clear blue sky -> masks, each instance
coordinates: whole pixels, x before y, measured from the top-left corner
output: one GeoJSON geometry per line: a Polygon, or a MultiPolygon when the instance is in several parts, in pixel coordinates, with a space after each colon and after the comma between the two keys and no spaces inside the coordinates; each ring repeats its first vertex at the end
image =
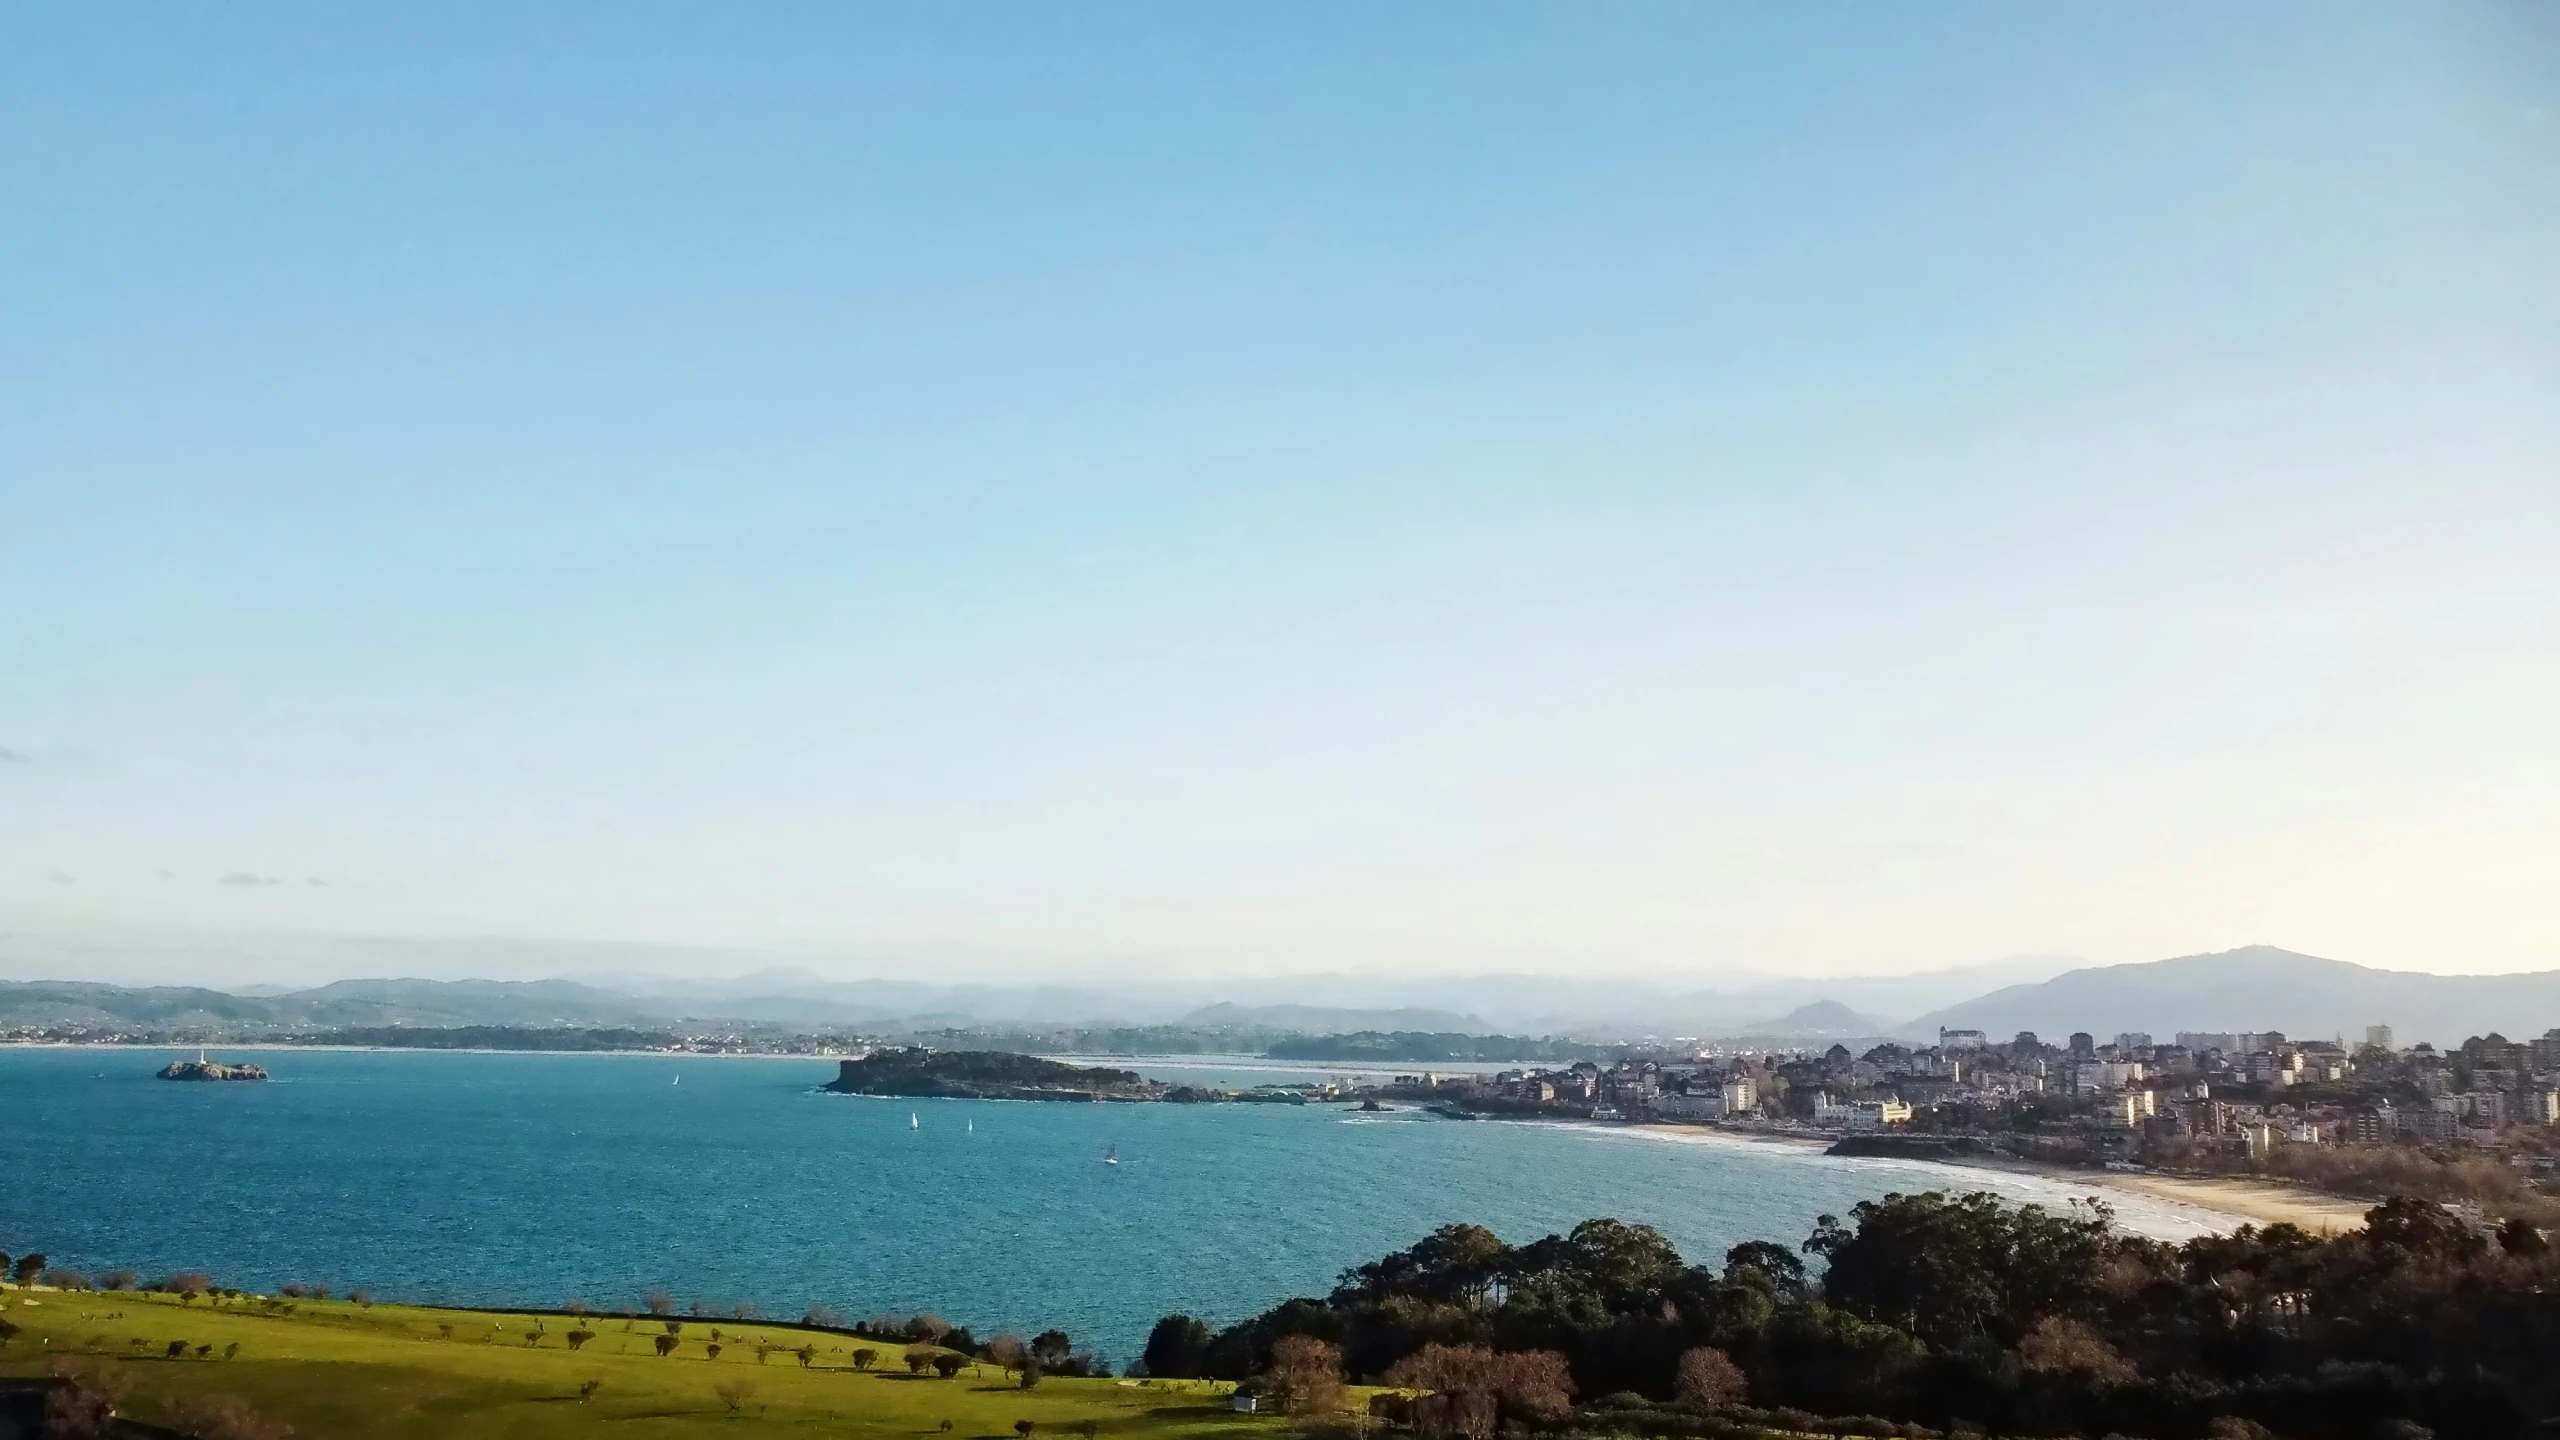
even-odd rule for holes
{"type": "Polygon", "coordinates": [[[1897,970],[2039,951],[2129,960],[2258,941],[2413,969],[2560,967],[2560,18],[2551,5],[17,4],[0,15],[0,929],[34,933],[521,935],[784,946],[851,972],[951,954],[996,970],[1897,970]]]}

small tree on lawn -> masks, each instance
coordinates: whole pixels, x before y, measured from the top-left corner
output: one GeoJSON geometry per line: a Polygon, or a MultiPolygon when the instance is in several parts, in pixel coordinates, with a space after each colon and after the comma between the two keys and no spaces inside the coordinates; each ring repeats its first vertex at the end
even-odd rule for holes
{"type": "Polygon", "coordinates": [[[679,1343],[677,1337],[670,1332],[653,1337],[657,1354],[661,1357],[669,1356],[675,1351],[679,1343]]]}
{"type": "Polygon", "coordinates": [[[18,1258],[11,1273],[20,1289],[32,1288],[46,1268],[46,1256],[41,1252],[33,1252],[18,1258]]]}
{"type": "Polygon", "coordinates": [[[1009,1332],[999,1332],[987,1345],[985,1353],[987,1358],[1000,1366],[1010,1377],[1021,1369],[1030,1352],[1019,1337],[1009,1332]]]}
{"type": "Polygon", "coordinates": [[[808,1368],[812,1366],[817,1354],[816,1347],[812,1344],[805,1344],[794,1352],[801,1367],[808,1368]]]}
{"type": "Polygon", "coordinates": [[[566,1343],[573,1352],[581,1349],[584,1344],[595,1338],[594,1332],[581,1327],[567,1332],[564,1337],[566,1343]]]}
{"type": "Polygon", "coordinates": [[[868,1372],[879,1357],[876,1349],[865,1347],[855,1349],[852,1353],[852,1359],[856,1369],[868,1372]]]}
{"type": "Polygon", "coordinates": [[[1035,1422],[1027,1418],[1016,1420],[1013,1427],[1017,1435],[1028,1438],[1036,1428],[1035,1422]]]}
{"type": "Polygon", "coordinates": [[[745,1379],[737,1379],[724,1382],[715,1387],[714,1393],[732,1414],[740,1411],[755,1392],[755,1382],[745,1379]]]}
{"type": "Polygon", "coordinates": [[[1345,1396],[1339,1351],[1333,1346],[1309,1335],[1284,1336],[1273,1346],[1271,1365],[1265,1377],[1273,1389],[1282,1396],[1291,1414],[1301,1416],[1330,1416],[1342,1410],[1345,1396]]]}
{"type": "Polygon", "coordinates": [[[932,1363],[934,1368],[943,1379],[951,1379],[968,1363],[966,1357],[952,1351],[941,1351],[934,1356],[932,1363]]]}

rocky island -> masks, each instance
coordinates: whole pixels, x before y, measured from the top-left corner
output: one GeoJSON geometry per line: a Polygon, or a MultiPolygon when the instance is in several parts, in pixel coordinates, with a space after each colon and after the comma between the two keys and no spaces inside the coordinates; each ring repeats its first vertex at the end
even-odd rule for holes
{"type": "Polygon", "coordinates": [[[184,1081],[264,1081],[269,1077],[262,1067],[252,1064],[232,1065],[209,1061],[201,1051],[196,1059],[175,1061],[157,1072],[159,1079],[184,1081]]]}
{"type": "Polygon", "coordinates": [[[840,1060],[840,1076],[822,1088],[836,1093],[890,1096],[1069,1101],[1154,1101],[1168,1098],[1168,1087],[1127,1070],[1074,1066],[1024,1055],[989,1051],[937,1052],[917,1047],[881,1049],[864,1058],[840,1060]]]}

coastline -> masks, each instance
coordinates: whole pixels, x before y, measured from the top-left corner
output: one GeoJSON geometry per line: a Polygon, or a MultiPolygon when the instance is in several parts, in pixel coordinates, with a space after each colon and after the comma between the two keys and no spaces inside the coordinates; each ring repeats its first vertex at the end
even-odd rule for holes
{"type": "MultiPolygon", "coordinates": [[[[2150,1204],[2213,1216],[2222,1230],[2237,1224],[2292,1223],[2313,1234],[2337,1234],[2359,1228],[2372,1201],[2253,1178],[2094,1170],[2014,1158],[1910,1156],[1897,1158],[1896,1163],[2014,1176],[2138,1197],[2150,1204]]],[[[1639,1135],[1678,1142],[1766,1148],[1804,1155],[1826,1155],[1838,1137],[1707,1125],[1622,1123],[1554,1116],[1516,1117],[1488,1114],[1484,1119],[1639,1135]]],[[[613,1050],[576,1051],[343,1045],[306,1045],[249,1042],[218,1047],[233,1052],[324,1052],[400,1054],[613,1056],[665,1060],[738,1060],[832,1062],[843,1056],[780,1052],[613,1050]]],[[[4,1048],[166,1052],[197,1047],[121,1042],[6,1041],[4,1048]]],[[[1182,1057],[1197,1068],[1227,1068],[1227,1062],[1257,1060],[1263,1057],[1182,1057]]],[[[1077,1056],[1067,1062],[1130,1058],[1077,1056]]],[[[1298,1069],[1302,1066],[1265,1062],[1272,1069],[1298,1069]]]]}
{"type": "Polygon", "coordinates": [[[2280,1182],[2238,1177],[2114,1171],[2058,1165],[2009,1157],[1832,1157],[1830,1138],[1782,1132],[1741,1130],[1712,1126],[1637,1124],[1550,1119],[1524,1122],[1617,1133],[1667,1142],[1762,1148],[1855,1164],[1878,1163],[2032,1181],[2134,1199],[2143,1209],[2180,1215],[2194,1228],[2225,1232],[2241,1225],[2293,1224],[2315,1235],[2336,1235],[2360,1228],[2371,1200],[2314,1191],[2280,1182]]]}

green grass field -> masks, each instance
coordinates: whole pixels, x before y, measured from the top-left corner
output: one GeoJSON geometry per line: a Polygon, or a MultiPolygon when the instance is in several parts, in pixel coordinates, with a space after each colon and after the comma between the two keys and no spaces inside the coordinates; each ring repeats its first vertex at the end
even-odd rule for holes
{"type": "Polygon", "coordinates": [[[43,1374],[53,1357],[70,1355],[123,1391],[119,1413],[165,1423],[182,1397],[226,1393],[292,1425],[298,1437],[539,1437],[600,1434],[644,1438],[760,1434],[1015,1440],[1017,1421],[1033,1421],[1036,1440],[1068,1440],[1090,1422],[1100,1440],[1179,1440],[1276,1435],[1278,1418],[1235,1413],[1223,1384],[1048,1378],[1026,1391],[992,1363],[949,1379],[909,1376],[900,1345],[746,1322],[685,1319],[675,1354],[657,1355],[660,1321],[295,1301],[285,1314],[248,1299],[219,1303],[154,1294],[0,1291],[0,1316],[19,1328],[0,1356],[0,1374],[43,1374]],[[564,1337],[581,1324],[595,1335],[573,1354],[564,1337]],[[854,1366],[857,1347],[880,1352],[869,1373],[854,1366]],[[815,1345],[810,1365],[790,1352],[815,1345]],[[173,1341],[187,1344],[183,1359],[168,1355],[173,1341]]]}

